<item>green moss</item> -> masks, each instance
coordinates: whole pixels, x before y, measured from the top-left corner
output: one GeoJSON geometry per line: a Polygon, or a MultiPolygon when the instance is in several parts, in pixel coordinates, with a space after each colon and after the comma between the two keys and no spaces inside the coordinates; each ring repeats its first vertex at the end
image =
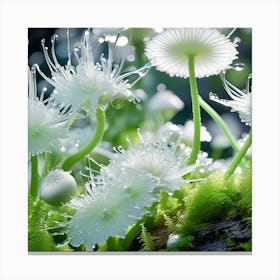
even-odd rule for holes
{"type": "Polygon", "coordinates": [[[235,174],[228,180],[227,185],[232,191],[238,194],[238,200],[236,204],[236,207],[239,213],[244,217],[251,217],[252,213],[252,175],[250,165],[250,161],[242,170],[242,174],[235,174]]]}
{"type": "Polygon", "coordinates": [[[154,240],[155,240],[155,237],[151,235],[152,234],[148,232],[144,225],[145,224],[141,224],[141,230],[140,241],[142,244],[142,251],[154,251],[156,247],[154,240]]]}
{"type": "Polygon", "coordinates": [[[190,192],[185,201],[185,214],[182,226],[181,233],[186,234],[196,234],[199,230],[201,224],[215,222],[241,216],[241,219],[251,219],[252,199],[252,180],[250,163],[247,163],[242,169],[241,174],[234,174],[227,180],[225,180],[223,172],[216,172],[212,174],[206,179],[196,184],[196,187],[190,192]]]}
{"type": "Polygon", "coordinates": [[[159,228],[164,226],[167,227],[167,231],[170,233],[177,233],[179,230],[181,226],[181,220],[182,212],[184,209],[184,205],[178,198],[171,196],[164,192],[162,192],[160,201],[155,209],[156,211],[153,219],[154,227],[159,228]]]}
{"type": "Polygon", "coordinates": [[[241,248],[242,248],[246,251],[252,252],[252,240],[249,241],[245,243],[241,243],[239,244],[241,248]]]}
{"type": "Polygon", "coordinates": [[[232,190],[230,190],[226,187],[224,178],[224,174],[219,172],[212,174],[209,178],[204,181],[200,182],[197,187],[197,191],[192,194],[186,202],[186,212],[185,223],[200,223],[220,220],[221,218],[225,217],[227,213],[233,205],[233,201],[232,199],[233,195],[232,190]]]}

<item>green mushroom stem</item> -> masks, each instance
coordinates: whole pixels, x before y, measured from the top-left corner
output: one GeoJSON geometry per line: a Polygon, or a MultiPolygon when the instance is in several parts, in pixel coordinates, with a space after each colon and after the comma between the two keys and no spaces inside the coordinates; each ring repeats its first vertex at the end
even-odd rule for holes
{"type": "Polygon", "coordinates": [[[235,152],[239,152],[239,148],[235,138],[233,136],[229,130],[226,124],[216,111],[211,107],[200,97],[199,96],[199,101],[200,105],[211,117],[220,127],[223,131],[227,137],[231,144],[231,145],[235,152]]]}
{"type": "Polygon", "coordinates": [[[225,174],[225,178],[227,179],[228,178],[233,174],[235,170],[238,166],[246,154],[252,143],[252,131],[250,131],[249,135],[245,143],[242,147],[235,155],[232,161],[225,174]]]}
{"type": "Polygon", "coordinates": [[[200,135],[201,119],[200,112],[199,97],[196,78],[195,73],[195,58],[193,55],[189,55],[188,57],[189,79],[191,95],[192,105],[193,118],[194,126],[194,133],[193,140],[192,149],[188,162],[188,164],[192,164],[196,162],[200,149],[200,135]]]}
{"type": "Polygon", "coordinates": [[[70,156],[62,163],[62,167],[61,168],[66,171],[70,170],[73,165],[82,159],[92,151],[98,144],[102,139],[104,134],[105,128],[105,113],[104,109],[99,107],[96,111],[96,118],[97,124],[96,131],[92,139],[89,143],[88,145],[78,152],[70,156]]]}

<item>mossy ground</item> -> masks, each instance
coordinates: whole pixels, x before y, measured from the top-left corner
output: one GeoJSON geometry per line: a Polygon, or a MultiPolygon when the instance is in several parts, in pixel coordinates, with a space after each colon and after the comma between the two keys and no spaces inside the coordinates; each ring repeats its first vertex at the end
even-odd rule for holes
{"type": "MultiPolygon", "coordinates": [[[[198,183],[187,185],[170,197],[164,193],[160,202],[157,206],[155,215],[146,228],[151,234],[152,239],[156,238],[157,232],[161,229],[166,233],[161,235],[163,240],[158,247],[156,243],[149,249],[164,251],[252,251],[251,226],[252,204],[252,184],[250,168],[245,166],[240,174],[234,174],[230,179],[226,180],[222,172],[217,172],[212,174],[207,178],[198,183]],[[176,236],[176,242],[167,242],[176,236]]],[[[150,248],[146,244],[142,244],[144,249],[150,248]]]]}

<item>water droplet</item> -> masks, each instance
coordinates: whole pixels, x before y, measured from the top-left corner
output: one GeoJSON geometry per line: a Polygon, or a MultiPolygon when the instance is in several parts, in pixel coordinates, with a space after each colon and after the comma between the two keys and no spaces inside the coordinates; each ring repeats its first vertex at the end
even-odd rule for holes
{"type": "Polygon", "coordinates": [[[157,91],[165,91],[166,90],[166,86],[165,85],[161,83],[161,85],[160,83],[157,87],[157,91]]]}
{"type": "Polygon", "coordinates": [[[215,93],[211,92],[209,94],[209,98],[210,100],[214,100],[214,101],[218,99],[219,99],[217,95],[215,93]]]}
{"type": "Polygon", "coordinates": [[[243,63],[235,63],[232,67],[233,69],[237,71],[241,71],[245,68],[245,64],[243,63]]]}
{"type": "MultiPolygon", "coordinates": [[[[124,36],[120,36],[122,37],[119,37],[116,43],[116,46],[122,47],[126,45],[127,45],[128,41],[128,38],[124,36]]],[[[114,40],[113,44],[115,42],[114,40]]]]}
{"type": "Polygon", "coordinates": [[[237,44],[241,42],[241,39],[238,37],[234,37],[233,39],[233,43],[237,44]]]}
{"type": "Polygon", "coordinates": [[[125,167],[121,167],[121,169],[120,167],[121,171],[125,172],[127,168],[125,167]]]}
{"type": "Polygon", "coordinates": [[[127,143],[131,146],[132,145],[130,137],[127,135],[126,138],[127,143]]]}
{"type": "Polygon", "coordinates": [[[208,155],[208,153],[206,152],[202,152],[202,156],[205,157],[209,156],[208,155]]]}
{"type": "Polygon", "coordinates": [[[66,151],[66,147],[64,145],[60,145],[59,148],[61,152],[65,152],[66,151]]]}
{"type": "Polygon", "coordinates": [[[131,54],[127,56],[127,61],[130,61],[131,62],[135,60],[135,55],[131,54]]]}
{"type": "Polygon", "coordinates": [[[141,89],[137,89],[137,91],[136,89],[134,93],[136,97],[139,101],[141,100],[143,100],[147,99],[147,94],[141,89]]]}
{"type": "Polygon", "coordinates": [[[151,211],[147,211],[146,214],[146,216],[151,217],[152,217],[152,215],[151,211]]]}
{"type": "Polygon", "coordinates": [[[111,106],[116,109],[121,109],[124,105],[125,101],[124,101],[123,97],[121,97],[117,95],[111,100],[111,106]]]}
{"type": "Polygon", "coordinates": [[[101,38],[98,38],[98,42],[101,44],[105,42],[103,41],[105,41],[103,37],[99,37],[101,38]]]}
{"type": "Polygon", "coordinates": [[[89,36],[89,31],[87,29],[84,34],[85,39],[87,39],[89,36]]]}
{"type": "Polygon", "coordinates": [[[51,43],[54,43],[55,41],[58,37],[57,33],[56,35],[55,33],[51,38],[51,43]]]}
{"type": "Polygon", "coordinates": [[[127,97],[127,98],[129,102],[133,102],[135,100],[134,96],[130,95],[127,97]]]}
{"type": "Polygon", "coordinates": [[[39,65],[37,64],[33,64],[31,68],[31,71],[37,71],[35,70],[39,69],[39,65]]]}
{"type": "Polygon", "coordinates": [[[181,238],[181,236],[177,234],[176,235],[172,234],[171,234],[168,239],[167,242],[167,248],[169,249],[173,249],[177,248],[178,244],[178,242],[181,238]]]}
{"type": "Polygon", "coordinates": [[[121,152],[125,151],[124,150],[122,146],[121,145],[117,147],[117,150],[121,152]]]}
{"type": "Polygon", "coordinates": [[[80,140],[78,139],[76,139],[74,143],[74,145],[77,149],[78,148],[80,144],[80,140]]]}

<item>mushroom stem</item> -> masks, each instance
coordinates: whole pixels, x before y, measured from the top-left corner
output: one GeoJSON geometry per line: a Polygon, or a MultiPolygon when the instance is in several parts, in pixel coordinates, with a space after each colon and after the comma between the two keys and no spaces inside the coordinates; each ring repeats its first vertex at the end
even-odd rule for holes
{"type": "Polygon", "coordinates": [[[195,73],[195,58],[192,54],[188,56],[189,77],[190,89],[191,93],[192,105],[193,118],[194,126],[194,134],[193,138],[192,149],[189,160],[188,159],[188,164],[193,164],[196,162],[200,148],[200,137],[201,119],[200,112],[199,97],[196,78],[195,73]]]}

